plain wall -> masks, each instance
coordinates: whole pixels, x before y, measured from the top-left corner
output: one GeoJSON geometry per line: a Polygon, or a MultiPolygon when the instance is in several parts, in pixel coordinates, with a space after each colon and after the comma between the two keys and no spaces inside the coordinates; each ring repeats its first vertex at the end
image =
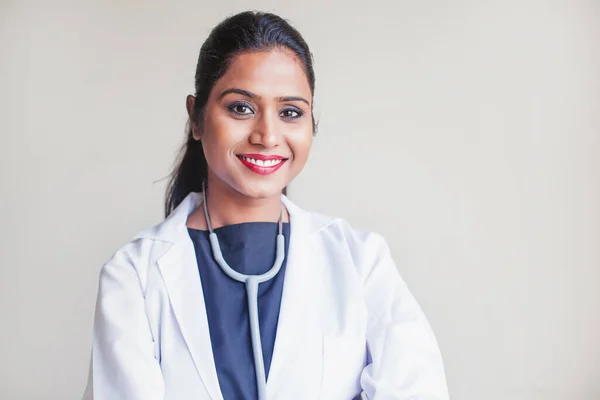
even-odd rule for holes
{"type": "Polygon", "coordinates": [[[137,232],[161,220],[164,183],[185,132],[184,96],[191,92],[198,49],[212,27],[226,16],[249,7],[277,12],[294,22],[313,49],[317,76],[316,113],[321,123],[308,167],[290,187],[290,196],[305,208],[345,217],[356,226],[382,233],[389,242],[401,272],[430,319],[444,355],[453,400],[600,400],[600,128],[600,4],[596,1],[344,1],[174,1],[0,1],[0,316],[0,399],[77,399],[83,391],[89,360],[93,314],[99,269],[115,250],[137,232]]]}

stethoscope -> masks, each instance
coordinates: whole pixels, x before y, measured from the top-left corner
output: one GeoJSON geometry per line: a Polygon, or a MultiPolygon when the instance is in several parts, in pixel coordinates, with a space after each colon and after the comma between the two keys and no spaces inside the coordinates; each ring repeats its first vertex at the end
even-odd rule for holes
{"type": "Polygon", "coordinates": [[[208,211],[206,196],[206,185],[204,180],[202,185],[204,212],[209,232],[209,239],[214,257],[216,262],[227,276],[239,282],[244,283],[246,287],[249,311],[249,317],[251,337],[255,367],[258,393],[258,400],[267,400],[266,385],[266,380],[259,324],[258,307],[258,287],[260,283],[264,283],[275,277],[281,268],[285,255],[285,240],[282,231],[282,211],[278,223],[278,231],[276,247],[276,259],[271,269],[265,273],[258,275],[250,275],[242,274],[232,269],[224,259],[221,250],[217,236],[213,231],[208,211]]]}

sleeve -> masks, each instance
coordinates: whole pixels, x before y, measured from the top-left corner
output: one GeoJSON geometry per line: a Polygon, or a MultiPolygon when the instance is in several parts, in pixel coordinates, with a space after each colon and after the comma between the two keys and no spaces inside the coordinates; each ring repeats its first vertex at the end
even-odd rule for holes
{"type": "Polygon", "coordinates": [[[115,265],[107,264],[101,270],[94,325],[92,355],[88,381],[83,400],[163,400],[165,391],[160,366],[154,354],[154,345],[152,335],[146,314],[143,289],[135,269],[132,265],[115,265]]]}
{"type": "Polygon", "coordinates": [[[367,334],[368,356],[368,363],[361,376],[361,385],[369,400],[448,400],[449,396],[441,353],[431,328],[424,314],[399,274],[386,242],[381,236],[369,234],[362,248],[363,267],[366,274],[364,281],[364,293],[368,314],[367,334]]]}

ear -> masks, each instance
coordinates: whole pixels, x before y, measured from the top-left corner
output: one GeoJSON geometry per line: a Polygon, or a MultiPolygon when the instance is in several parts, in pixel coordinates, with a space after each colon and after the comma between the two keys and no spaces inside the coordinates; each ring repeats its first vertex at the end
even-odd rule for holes
{"type": "Polygon", "coordinates": [[[186,99],[186,108],[188,115],[190,125],[192,130],[192,134],[195,140],[200,140],[201,134],[201,130],[197,120],[197,116],[194,113],[194,108],[196,97],[192,95],[188,95],[186,99]]]}

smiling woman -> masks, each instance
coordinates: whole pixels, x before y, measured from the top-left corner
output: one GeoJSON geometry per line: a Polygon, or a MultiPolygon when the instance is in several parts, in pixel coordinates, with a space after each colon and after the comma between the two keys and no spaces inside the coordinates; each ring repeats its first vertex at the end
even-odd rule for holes
{"type": "Polygon", "coordinates": [[[165,211],[167,215],[183,200],[188,193],[201,191],[200,184],[205,179],[211,180],[216,168],[208,168],[207,159],[213,157],[223,162],[218,173],[220,179],[228,179],[230,186],[240,193],[250,190],[282,191],[282,181],[288,183],[300,172],[306,161],[316,126],[312,110],[312,102],[315,86],[315,78],[310,50],[301,35],[283,19],[272,14],[244,12],[230,18],[215,27],[201,48],[195,75],[195,96],[188,96],[186,106],[191,123],[180,164],[173,174],[166,200],[165,211]],[[280,173],[268,180],[252,180],[252,175],[241,176],[230,169],[228,174],[225,162],[237,157],[243,160],[244,155],[235,151],[243,151],[243,147],[249,144],[239,144],[235,150],[229,141],[240,137],[247,142],[266,145],[260,152],[252,151],[255,157],[245,157],[264,161],[266,156],[277,156],[288,164],[280,173]],[[228,138],[229,148],[211,149],[211,144],[219,145],[219,135],[211,132],[227,135],[232,132],[234,137],[228,138]],[[251,179],[243,186],[243,177],[251,179]],[[280,149],[280,141],[288,149],[280,149]],[[288,154],[274,154],[285,150],[288,154]],[[203,137],[205,131],[212,133],[203,137]]]}
{"type": "Polygon", "coordinates": [[[195,96],[187,96],[187,107],[191,122],[191,134],[194,140],[200,142],[209,167],[207,171],[208,186],[214,187],[219,184],[215,181],[224,182],[239,195],[266,198],[278,193],[301,171],[307,160],[312,140],[313,124],[311,111],[312,89],[300,59],[292,50],[278,46],[244,53],[234,57],[225,73],[214,84],[205,106],[195,96]],[[264,164],[273,160],[278,160],[273,166],[264,164]],[[203,119],[199,121],[198,116],[204,108],[203,119]]]}
{"type": "Polygon", "coordinates": [[[227,19],[215,27],[201,48],[195,78],[195,94],[187,96],[186,107],[189,117],[189,130],[181,158],[168,188],[165,207],[166,219],[121,248],[102,268],[96,312],[91,369],[85,398],[98,400],[281,399],[305,399],[347,400],[360,397],[362,391],[371,399],[444,400],[448,398],[442,359],[434,336],[422,311],[398,274],[385,240],[377,234],[356,230],[343,220],[305,211],[281,194],[283,189],[300,173],[307,162],[315,129],[312,107],[315,83],[310,50],[300,34],[283,19],[268,13],[243,12],[227,19]]]}

